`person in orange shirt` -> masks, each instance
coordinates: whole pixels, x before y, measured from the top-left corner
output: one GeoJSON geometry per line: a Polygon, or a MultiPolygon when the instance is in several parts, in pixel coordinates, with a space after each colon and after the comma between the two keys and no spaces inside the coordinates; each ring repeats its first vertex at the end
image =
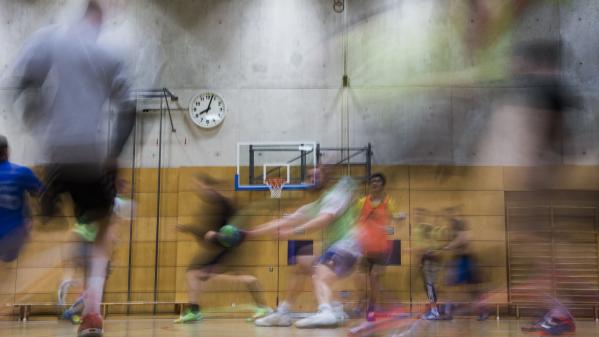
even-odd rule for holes
{"type": "Polygon", "coordinates": [[[365,272],[368,276],[371,290],[368,294],[367,303],[367,318],[371,321],[374,317],[374,307],[380,287],[380,278],[389,259],[392,248],[392,244],[388,239],[388,228],[392,225],[392,221],[396,216],[396,208],[394,200],[385,191],[386,177],[380,173],[371,174],[369,181],[369,194],[358,201],[358,208],[360,211],[358,221],[358,233],[359,242],[363,251],[363,264],[365,272]]]}

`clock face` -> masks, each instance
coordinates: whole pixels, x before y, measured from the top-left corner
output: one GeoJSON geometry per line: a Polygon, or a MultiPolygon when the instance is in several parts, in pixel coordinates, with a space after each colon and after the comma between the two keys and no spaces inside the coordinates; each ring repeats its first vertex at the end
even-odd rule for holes
{"type": "Polygon", "coordinates": [[[218,126],[224,120],[226,112],[225,104],[222,98],[218,95],[211,92],[206,92],[198,95],[191,100],[189,107],[189,113],[191,118],[194,123],[203,128],[212,128],[218,126]]]}

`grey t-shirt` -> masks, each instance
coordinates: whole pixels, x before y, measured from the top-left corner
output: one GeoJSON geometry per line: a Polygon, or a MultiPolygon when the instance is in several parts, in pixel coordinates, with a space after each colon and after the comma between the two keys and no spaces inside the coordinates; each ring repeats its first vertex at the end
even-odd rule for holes
{"type": "Polygon", "coordinates": [[[14,74],[18,81],[19,93],[31,88],[37,92],[38,108],[33,111],[26,111],[34,121],[33,131],[40,139],[44,161],[52,163],[103,163],[107,158],[118,155],[133,125],[134,100],[123,63],[112,52],[97,43],[98,28],[83,20],[71,26],[52,26],[41,30],[34,34],[23,50],[16,66],[14,74]],[[111,126],[110,106],[115,109],[118,116],[111,126]]]}

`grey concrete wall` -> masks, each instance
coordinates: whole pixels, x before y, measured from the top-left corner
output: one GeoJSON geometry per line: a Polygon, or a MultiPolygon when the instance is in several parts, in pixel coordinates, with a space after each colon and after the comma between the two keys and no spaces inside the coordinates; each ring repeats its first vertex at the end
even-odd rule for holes
{"type": "MultiPolygon", "coordinates": [[[[483,58],[470,55],[460,38],[464,26],[473,23],[466,15],[464,1],[426,0],[346,0],[346,12],[334,13],[330,0],[112,0],[101,41],[121,50],[128,61],[136,88],[166,87],[179,96],[179,101],[171,104],[176,133],[170,132],[166,116],[163,134],[163,166],[235,165],[235,143],[239,141],[272,141],[315,140],[326,146],[373,144],[376,164],[421,163],[517,165],[523,163],[506,149],[481,156],[481,145],[499,101],[508,91],[528,89],[506,87],[498,79],[506,73],[501,65],[512,42],[540,38],[562,39],[567,42],[563,54],[564,76],[584,98],[583,109],[569,113],[567,138],[559,161],[580,164],[599,164],[597,98],[599,68],[598,3],[592,0],[548,1],[517,22],[514,31],[503,38],[483,58]],[[210,90],[222,95],[227,106],[227,116],[223,125],[213,130],[200,130],[187,117],[187,107],[191,98],[203,90],[210,90]],[[345,67],[350,80],[350,88],[341,87],[345,67]]],[[[80,1],[0,0],[0,79],[0,133],[8,135],[12,143],[14,160],[29,164],[36,163],[35,140],[20,121],[18,107],[11,103],[10,69],[20,48],[31,33],[47,24],[69,20],[80,8],[80,1]]],[[[159,119],[156,110],[158,102],[140,101],[136,146],[136,165],[153,166],[157,165],[159,119]]],[[[122,159],[124,166],[131,162],[132,144],[130,140],[122,159]]]]}

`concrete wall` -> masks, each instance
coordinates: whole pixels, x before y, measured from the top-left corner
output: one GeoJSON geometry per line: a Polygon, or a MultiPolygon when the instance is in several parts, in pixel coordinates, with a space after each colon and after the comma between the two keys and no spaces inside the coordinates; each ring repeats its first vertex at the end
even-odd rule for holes
{"type": "MultiPolygon", "coordinates": [[[[403,164],[422,163],[506,165],[524,164],[507,150],[493,151],[493,155],[481,156],[478,144],[485,135],[497,103],[506,93],[528,89],[506,87],[500,79],[506,76],[506,53],[513,42],[541,38],[561,38],[569,44],[563,53],[564,76],[584,98],[584,109],[568,114],[569,135],[558,160],[571,164],[595,164],[599,163],[597,101],[599,26],[595,19],[599,6],[594,0],[547,1],[516,21],[514,30],[499,40],[481,56],[471,54],[460,36],[476,21],[468,17],[465,1],[419,0],[346,0],[346,10],[343,14],[334,13],[330,0],[161,0],[113,1],[101,40],[122,50],[130,65],[136,88],[167,87],[179,97],[179,101],[171,104],[176,133],[164,130],[163,164],[171,167],[233,165],[235,161],[235,142],[243,141],[315,140],[326,146],[373,144],[376,164],[403,164]],[[187,106],[191,98],[202,90],[212,90],[224,97],[228,114],[223,125],[213,131],[200,130],[187,118],[187,106]],[[342,88],[344,69],[350,78],[350,88],[342,88]]],[[[20,122],[18,110],[11,102],[10,69],[19,50],[31,32],[50,23],[67,21],[79,10],[81,1],[0,0],[0,77],[4,79],[0,88],[0,132],[10,137],[15,162],[36,163],[35,142],[20,122]]],[[[159,107],[157,102],[140,101],[136,144],[137,166],[151,167],[157,165],[158,113],[141,111],[159,107]]],[[[131,165],[132,147],[130,143],[123,156],[123,165],[131,165]]],[[[505,6],[508,0],[495,2],[505,6]]]]}

